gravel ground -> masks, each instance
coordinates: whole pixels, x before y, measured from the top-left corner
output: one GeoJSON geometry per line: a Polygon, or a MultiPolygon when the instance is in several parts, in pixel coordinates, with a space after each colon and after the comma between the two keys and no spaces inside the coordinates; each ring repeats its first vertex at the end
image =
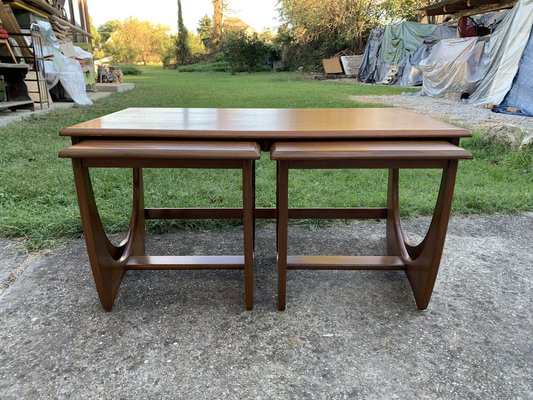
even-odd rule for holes
{"type": "Polygon", "coordinates": [[[351,99],[358,102],[389,104],[395,106],[414,110],[428,116],[434,117],[454,124],[465,125],[470,129],[477,129],[485,131],[490,127],[494,125],[506,124],[516,126],[529,133],[533,133],[533,117],[528,117],[504,114],[492,112],[491,110],[473,106],[459,101],[408,94],[406,93],[401,95],[369,96],[350,96],[351,99]]]}
{"type": "MultiPolygon", "coordinates": [[[[286,312],[276,311],[277,268],[275,254],[275,226],[272,222],[256,229],[255,304],[253,312],[244,311],[242,271],[128,271],[112,313],[105,313],[99,305],[83,239],[76,239],[51,253],[39,256],[0,297],[0,400],[42,399],[180,399],[387,400],[410,399],[439,400],[524,400],[533,398],[533,308],[533,274],[532,212],[513,216],[452,216],[440,271],[429,308],[423,312],[417,311],[408,281],[401,271],[289,271],[286,312]]],[[[367,220],[316,227],[290,225],[289,243],[290,254],[384,254],[385,250],[385,222],[367,220]]],[[[182,231],[161,235],[147,235],[148,254],[238,254],[241,250],[241,228],[221,231],[182,231]]],[[[412,239],[419,242],[430,221],[429,217],[405,220],[405,229],[412,239]]]]}

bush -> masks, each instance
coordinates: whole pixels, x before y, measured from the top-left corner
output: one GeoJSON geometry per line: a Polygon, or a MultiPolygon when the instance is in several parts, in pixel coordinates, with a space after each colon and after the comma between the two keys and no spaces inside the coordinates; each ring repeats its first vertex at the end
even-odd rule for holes
{"type": "Polygon", "coordinates": [[[222,53],[218,53],[209,61],[203,61],[193,64],[183,66],[179,66],[177,69],[178,72],[226,72],[230,71],[230,67],[227,61],[222,53]]]}
{"type": "Polygon", "coordinates": [[[178,72],[226,72],[230,71],[229,65],[225,62],[221,63],[216,63],[203,62],[199,63],[182,66],[179,66],[177,69],[178,72]]]}
{"type": "Polygon", "coordinates": [[[251,73],[262,69],[266,62],[266,58],[268,49],[264,42],[256,35],[249,35],[241,30],[228,32],[222,37],[221,44],[221,48],[225,58],[229,65],[230,72],[234,74],[237,72],[247,71],[251,73]]]}
{"type": "Polygon", "coordinates": [[[120,68],[124,75],[138,75],[142,74],[142,70],[138,68],[135,66],[128,65],[120,66],[120,68]]]}

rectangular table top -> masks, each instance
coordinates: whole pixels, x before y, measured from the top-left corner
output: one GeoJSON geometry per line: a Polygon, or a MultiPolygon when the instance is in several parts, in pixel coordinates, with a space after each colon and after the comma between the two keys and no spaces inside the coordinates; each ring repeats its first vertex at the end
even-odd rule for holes
{"type": "Polygon", "coordinates": [[[471,137],[470,131],[403,109],[397,108],[268,109],[190,108],[129,108],[102,117],[66,128],[61,132],[62,136],[155,139],[216,139],[239,140],[275,140],[279,139],[302,140],[322,140],[397,139],[449,138],[471,137]]]}

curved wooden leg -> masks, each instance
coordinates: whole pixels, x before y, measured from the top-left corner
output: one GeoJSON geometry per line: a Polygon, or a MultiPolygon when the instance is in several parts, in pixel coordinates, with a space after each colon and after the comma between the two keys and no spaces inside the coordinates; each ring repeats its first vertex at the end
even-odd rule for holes
{"type": "Polygon", "coordinates": [[[277,216],[276,220],[277,224],[277,252],[278,274],[278,310],[283,311],[286,307],[286,290],[287,268],[288,242],[288,168],[286,163],[282,161],[277,161],[277,216]]]}
{"type": "Polygon", "coordinates": [[[419,255],[424,246],[425,240],[417,245],[411,242],[408,238],[403,229],[401,222],[399,210],[399,169],[390,169],[389,172],[388,191],[387,218],[387,226],[386,230],[387,234],[387,245],[388,255],[395,256],[402,256],[408,259],[416,259],[419,255]]]}
{"type": "Polygon", "coordinates": [[[399,169],[389,169],[387,200],[387,219],[386,226],[387,248],[387,254],[391,256],[400,256],[400,248],[399,243],[404,239],[401,233],[401,227],[399,217],[399,193],[398,189],[399,183],[399,169]]]}
{"type": "Polygon", "coordinates": [[[131,255],[134,256],[140,256],[145,255],[145,229],[144,206],[144,199],[143,182],[142,169],[138,168],[133,168],[132,185],[132,208],[129,228],[125,239],[121,245],[124,249],[121,258],[124,260],[131,255]]]}
{"type": "Polygon", "coordinates": [[[432,220],[425,238],[419,245],[415,246],[408,242],[400,222],[398,194],[398,170],[390,170],[389,177],[388,206],[387,233],[388,250],[390,255],[397,255],[401,257],[406,265],[406,273],[413,291],[417,307],[421,310],[426,309],[429,303],[437,276],[447,231],[453,196],[457,166],[457,160],[451,160],[443,171],[437,200],[432,220]]]}
{"type": "Polygon", "coordinates": [[[142,199],[142,178],[140,170],[134,172],[134,210],[129,230],[125,240],[120,246],[114,246],[109,240],[104,230],[97,208],[88,168],[83,167],[81,159],[73,159],[72,162],[80,212],[87,250],[98,294],[103,308],[107,311],[111,310],[125,272],[124,265],[124,260],[129,256],[130,252],[144,251],[144,243],[141,247],[138,243],[143,238],[144,230],[144,210],[140,211],[143,206],[142,199]]]}

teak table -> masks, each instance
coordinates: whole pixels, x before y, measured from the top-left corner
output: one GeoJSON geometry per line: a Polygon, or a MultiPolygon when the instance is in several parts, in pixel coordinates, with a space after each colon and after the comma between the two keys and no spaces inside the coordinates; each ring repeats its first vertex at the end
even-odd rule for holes
{"type": "MultiPolygon", "coordinates": [[[[144,251],[144,219],[243,219],[244,209],[223,208],[219,209],[166,209],[144,208],[143,197],[142,168],[162,168],[175,167],[165,146],[181,142],[241,144],[258,144],[263,151],[269,151],[274,143],[278,144],[285,171],[291,164],[290,157],[308,154],[306,149],[318,147],[329,161],[340,150],[328,151],[334,144],[351,143],[350,148],[360,151],[373,147],[371,159],[362,157],[355,163],[345,159],[339,165],[361,168],[389,168],[388,200],[385,208],[312,208],[300,209],[292,208],[282,212],[281,223],[286,224],[288,219],[387,219],[387,256],[345,258],[335,269],[389,269],[405,271],[412,287],[419,310],[427,307],[438,271],[450,213],[458,159],[471,157],[467,152],[450,161],[442,159],[431,160],[431,150],[438,149],[458,146],[460,138],[472,136],[470,132],[404,109],[387,108],[321,109],[226,109],[130,108],[64,129],[60,135],[71,137],[72,145],[98,143],[100,160],[73,160],[80,206],[88,204],[93,206],[82,219],[87,246],[97,249],[91,261],[94,273],[101,255],[118,260],[110,281],[99,284],[111,294],[103,308],[110,310],[124,272],[129,269],[185,269],[182,261],[174,263],[173,258],[149,257],[138,253],[144,251]],[[89,167],[96,166],[132,168],[134,200],[129,232],[121,245],[113,246],[107,238],[99,218],[90,182],[89,167]],[[411,243],[403,231],[399,215],[399,183],[398,176],[400,168],[442,168],[442,177],[434,215],[425,239],[419,244],[411,243]],[[132,150],[133,164],[113,157],[113,149],[121,149],[121,143],[132,150]],[[136,248],[136,254],[129,260],[125,252],[126,248],[136,248]],[[158,159],[151,152],[155,147],[165,158],[158,159]],[[142,268],[137,265],[140,258],[144,258],[142,268]],[[394,158],[396,153],[404,154],[399,158],[394,158]],[[289,147],[279,145],[287,141],[289,147]]],[[[279,208],[257,208],[253,205],[253,218],[276,219],[280,225],[279,208]]],[[[297,168],[318,168],[322,165],[329,167],[325,160],[313,164],[312,160],[299,159],[292,164],[297,168]]],[[[278,171],[278,185],[286,192],[287,174],[280,176],[278,171]]],[[[329,269],[333,264],[329,261],[315,264],[315,269],[329,269]]],[[[182,167],[195,167],[192,161],[178,164],[182,167]]],[[[202,263],[201,257],[190,262],[202,263]]],[[[216,260],[210,259],[209,264],[217,264],[216,260]]],[[[280,241],[278,236],[278,259],[280,241]]],[[[285,248],[282,256],[287,257],[285,248]]],[[[286,236],[282,244],[286,246],[286,236]]]]}

